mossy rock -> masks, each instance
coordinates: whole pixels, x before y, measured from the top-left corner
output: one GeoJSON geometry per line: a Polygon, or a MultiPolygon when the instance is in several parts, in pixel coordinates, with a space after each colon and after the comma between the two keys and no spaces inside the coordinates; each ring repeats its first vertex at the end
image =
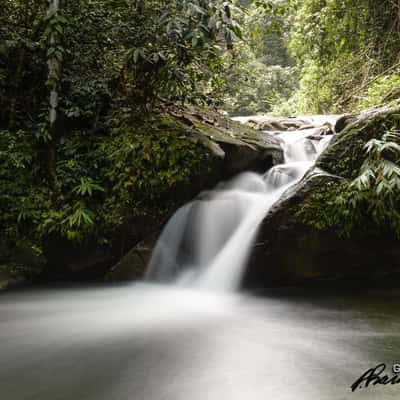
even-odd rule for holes
{"type": "Polygon", "coordinates": [[[193,107],[188,108],[177,109],[170,111],[169,118],[169,124],[173,126],[179,122],[181,128],[198,138],[201,143],[210,151],[212,156],[223,158],[225,163],[224,170],[227,177],[249,169],[264,171],[273,164],[279,163],[283,161],[283,154],[280,142],[274,135],[263,134],[249,127],[234,121],[212,110],[206,110],[193,107]],[[265,165],[260,165],[262,161],[265,165]]]}
{"type": "Polygon", "coordinates": [[[374,138],[380,138],[389,130],[400,126],[399,116],[400,110],[400,105],[388,106],[367,110],[360,114],[354,121],[335,136],[330,144],[317,161],[317,166],[327,172],[336,175],[349,179],[354,179],[357,175],[365,159],[365,151],[364,147],[367,142],[374,138]]]}

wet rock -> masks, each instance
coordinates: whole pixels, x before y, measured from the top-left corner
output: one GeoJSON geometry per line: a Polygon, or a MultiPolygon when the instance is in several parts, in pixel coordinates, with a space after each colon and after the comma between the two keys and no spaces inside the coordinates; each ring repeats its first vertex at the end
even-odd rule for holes
{"type": "Polygon", "coordinates": [[[143,278],[143,275],[150,260],[153,248],[154,248],[160,232],[158,232],[148,236],[148,237],[141,241],[136,245],[113,267],[109,270],[106,276],[106,281],[115,282],[120,282],[131,281],[143,278]]]}
{"type": "Polygon", "coordinates": [[[345,128],[356,120],[356,116],[352,114],[347,114],[345,115],[344,115],[337,120],[334,127],[335,132],[338,133],[344,130],[345,128]]]}
{"type": "Polygon", "coordinates": [[[0,290],[12,288],[23,285],[37,278],[43,268],[45,261],[44,257],[33,250],[33,249],[29,243],[22,241],[17,243],[4,239],[0,239],[0,290]]]}
{"type": "Polygon", "coordinates": [[[272,132],[292,131],[319,128],[326,134],[333,134],[335,124],[338,117],[332,116],[332,121],[326,121],[326,117],[322,118],[309,116],[311,117],[294,117],[290,118],[274,117],[259,117],[252,119],[253,118],[240,117],[235,119],[246,125],[255,129],[266,132],[272,132]]]}
{"type": "Polygon", "coordinates": [[[306,121],[301,119],[293,118],[267,118],[257,123],[255,127],[256,129],[264,131],[286,131],[290,130],[293,131],[297,130],[306,129],[313,126],[306,121]]]}

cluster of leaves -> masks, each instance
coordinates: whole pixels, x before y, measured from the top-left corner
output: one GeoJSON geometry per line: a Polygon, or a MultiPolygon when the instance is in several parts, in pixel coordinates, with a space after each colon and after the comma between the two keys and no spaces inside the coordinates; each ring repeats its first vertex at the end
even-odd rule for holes
{"type": "MultiPolygon", "coordinates": [[[[224,102],[224,109],[232,115],[251,115],[271,111],[274,106],[289,98],[297,84],[297,80],[292,67],[284,67],[280,65],[267,65],[254,57],[254,55],[245,43],[237,46],[238,53],[233,63],[227,71],[227,80],[228,84],[224,102]]],[[[232,62],[228,57],[227,62],[232,62]]]]}
{"type": "Polygon", "coordinates": [[[348,212],[342,208],[338,211],[337,206],[339,197],[347,187],[347,183],[344,181],[327,179],[326,181],[321,183],[317,186],[303,203],[295,215],[306,224],[314,227],[319,230],[328,230],[332,229],[337,231],[341,235],[343,235],[343,226],[345,225],[344,221],[347,221],[347,217],[348,212]]]}
{"type": "Polygon", "coordinates": [[[0,208],[2,211],[0,215],[0,224],[1,228],[0,235],[16,238],[25,236],[25,232],[17,221],[22,222],[24,212],[25,214],[31,213],[33,220],[37,216],[46,205],[46,194],[41,191],[41,182],[36,179],[38,167],[37,160],[34,159],[32,151],[32,144],[34,141],[31,134],[24,131],[10,132],[3,129],[0,133],[0,180],[1,184],[0,199],[0,208]]]}
{"type": "Polygon", "coordinates": [[[101,118],[107,110],[113,98],[123,102],[129,101],[146,107],[159,96],[172,100],[193,101],[205,100],[220,82],[223,70],[222,55],[227,47],[232,48],[233,42],[242,36],[238,19],[242,12],[235,0],[226,1],[188,0],[183,1],[147,0],[128,3],[124,0],[98,1],[72,0],[62,4],[57,15],[47,16],[46,2],[38,2],[31,0],[7,1],[0,12],[0,119],[3,127],[27,125],[27,116],[33,122],[46,103],[47,61],[53,57],[63,63],[60,79],[60,113],[67,118],[84,118],[89,126],[101,118]],[[50,37],[54,37],[53,43],[49,42],[50,37]]]}
{"type": "Polygon", "coordinates": [[[122,122],[119,115],[113,115],[109,122],[112,132],[93,136],[78,132],[62,140],[59,146],[57,169],[59,198],[57,205],[51,202],[46,181],[40,178],[40,161],[29,155],[34,137],[26,132],[13,133],[6,131],[1,131],[0,156],[0,175],[2,186],[0,197],[0,208],[5,211],[0,215],[0,224],[3,230],[0,236],[12,241],[28,241],[40,251],[40,244],[43,238],[54,234],[72,241],[83,241],[94,238],[101,244],[110,243],[119,226],[135,217],[148,214],[161,215],[177,206],[185,194],[186,188],[190,186],[194,171],[208,170],[209,165],[208,152],[183,125],[167,116],[144,120],[138,117],[134,123],[131,118],[134,112],[129,110],[129,122],[122,122]]]}

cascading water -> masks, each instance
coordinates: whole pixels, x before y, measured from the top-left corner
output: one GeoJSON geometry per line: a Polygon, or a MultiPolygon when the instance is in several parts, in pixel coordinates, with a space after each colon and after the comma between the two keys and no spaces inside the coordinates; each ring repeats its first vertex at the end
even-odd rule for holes
{"type": "Polygon", "coordinates": [[[159,282],[175,282],[181,285],[227,291],[236,289],[241,280],[253,241],[260,223],[273,205],[289,187],[299,181],[312,166],[320,153],[327,145],[331,136],[317,136],[319,130],[315,128],[296,131],[287,131],[274,133],[282,140],[285,159],[285,163],[274,167],[263,176],[255,173],[243,173],[228,183],[221,184],[214,190],[203,194],[197,199],[178,210],[166,226],[154,250],[147,274],[147,280],[159,282]]]}

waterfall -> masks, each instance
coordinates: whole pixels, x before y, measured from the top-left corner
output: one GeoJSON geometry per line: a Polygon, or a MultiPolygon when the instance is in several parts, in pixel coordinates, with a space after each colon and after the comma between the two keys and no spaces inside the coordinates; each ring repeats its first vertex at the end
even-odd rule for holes
{"type": "Polygon", "coordinates": [[[147,272],[147,280],[159,282],[173,282],[179,285],[226,291],[235,290],[240,283],[255,236],[261,222],[272,206],[290,186],[298,182],[313,165],[316,159],[329,142],[331,136],[316,137],[318,128],[295,131],[286,131],[274,133],[282,140],[285,162],[272,168],[264,175],[253,173],[243,173],[228,183],[220,184],[212,191],[201,194],[197,199],[178,210],[165,227],[154,250],[147,272]]]}

